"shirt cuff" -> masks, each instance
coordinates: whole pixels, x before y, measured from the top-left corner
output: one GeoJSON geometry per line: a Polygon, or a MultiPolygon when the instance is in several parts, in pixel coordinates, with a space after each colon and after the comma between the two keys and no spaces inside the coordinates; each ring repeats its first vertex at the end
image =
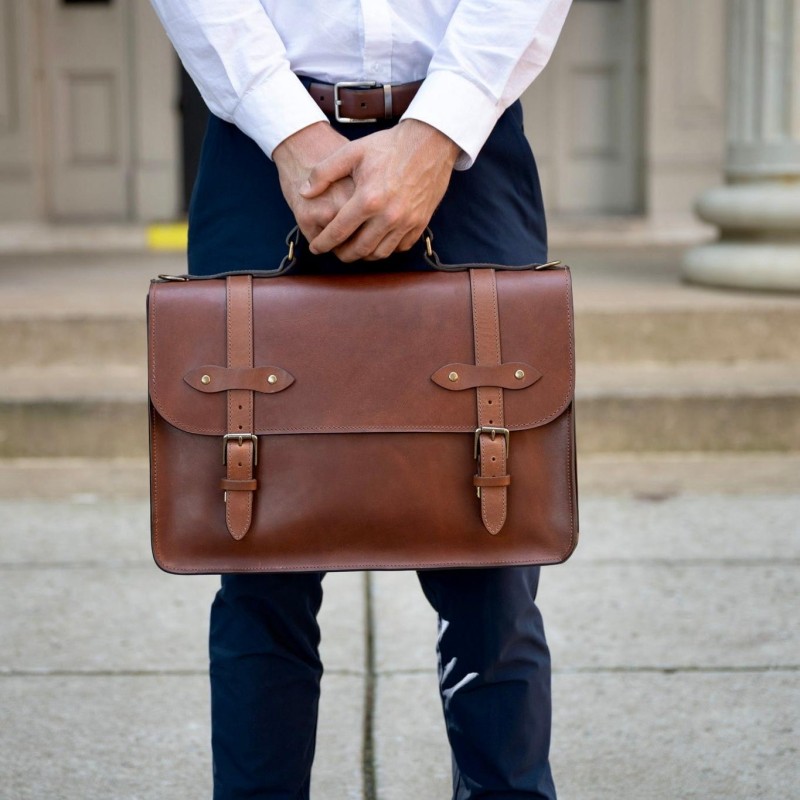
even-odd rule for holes
{"type": "Polygon", "coordinates": [[[453,140],[462,150],[453,167],[457,170],[464,170],[471,167],[495,125],[501,113],[497,103],[467,79],[453,72],[438,70],[430,73],[425,79],[409,107],[400,119],[416,119],[433,126],[453,140]]]}
{"type": "Polygon", "coordinates": [[[273,73],[265,80],[254,85],[241,98],[231,115],[233,123],[254,140],[267,156],[271,159],[273,150],[284,140],[298,131],[314,123],[328,120],[294,73],[286,68],[273,73]]]}

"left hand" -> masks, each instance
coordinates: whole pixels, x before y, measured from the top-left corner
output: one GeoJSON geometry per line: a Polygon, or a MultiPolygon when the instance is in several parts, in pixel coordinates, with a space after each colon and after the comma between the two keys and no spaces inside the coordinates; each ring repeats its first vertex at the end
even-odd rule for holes
{"type": "Polygon", "coordinates": [[[310,241],[323,231],[353,193],[353,182],[349,177],[331,184],[325,192],[310,200],[300,194],[301,187],[306,184],[312,168],[348,142],[346,138],[334,130],[328,122],[317,122],[296,132],[283,141],[274,149],[272,157],[278,171],[281,189],[303,235],[310,241]]]}
{"type": "Polygon", "coordinates": [[[350,176],[354,184],[354,193],[323,230],[309,243],[312,253],[334,252],[341,261],[372,260],[386,258],[396,251],[408,250],[418,241],[447,189],[454,164],[461,149],[437,128],[410,118],[387,130],[379,131],[345,145],[312,168],[307,184],[299,193],[309,200],[325,192],[334,182],[350,176]]]}

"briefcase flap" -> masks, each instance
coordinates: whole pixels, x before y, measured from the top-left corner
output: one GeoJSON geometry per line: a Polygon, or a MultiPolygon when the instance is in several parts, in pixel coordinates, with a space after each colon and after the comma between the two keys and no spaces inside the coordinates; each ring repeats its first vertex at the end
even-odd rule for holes
{"type": "MultiPolygon", "coordinates": [[[[158,414],[175,427],[193,433],[218,436],[226,433],[228,388],[254,388],[254,434],[473,431],[477,425],[474,382],[487,381],[487,373],[475,373],[473,318],[469,271],[448,273],[382,273],[346,276],[289,276],[253,279],[253,370],[227,371],[226,284],[224,279],[152,283],[148,300],[149,396],[158,414]]],[[[570,274],[566,268],[537,271],[496,271],[503,383],[504,427],[514,431],[543,425],[560,415],[572,401],[574,390],[574,354],[570,274]]]]}

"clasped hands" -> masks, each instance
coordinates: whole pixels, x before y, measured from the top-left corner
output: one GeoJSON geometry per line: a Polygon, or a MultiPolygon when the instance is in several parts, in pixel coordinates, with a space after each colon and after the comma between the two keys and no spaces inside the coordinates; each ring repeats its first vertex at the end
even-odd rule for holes
{"type": "Polygon", "coordinates": [[[418,241],[446,190],[460,148],[437,128],[409,118],[390,128],[350,141],[325,122],[314,123],[284,140],[273,152],[273,159],[278,169],[282,191],[313,254],[332,252],[342,261],[377,260],[411,248],[418,241]]]}

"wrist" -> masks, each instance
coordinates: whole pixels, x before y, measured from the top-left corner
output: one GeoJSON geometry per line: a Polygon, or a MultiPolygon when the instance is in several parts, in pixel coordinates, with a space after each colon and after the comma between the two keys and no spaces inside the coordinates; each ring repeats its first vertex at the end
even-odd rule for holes
{"type": "Polygon", "coordinates": [[[461,152],[459,145],[437,128],[425,122],[412,118],[402,120],[398,125],[398,132],[404,135],[418,147],[429,151],[438,160],[442,161],[452,168],[461,152]]]}
{"type": "Polygon", "coordinates": [[[309,169],[315,164],[322,160],[346,141],[341,135],[337,133],[327,121],[319,121],[297,131],[282,141],[273,151],[272,158],[279,169],[284,169],[290,166],[301,166],[309,169]]]}

